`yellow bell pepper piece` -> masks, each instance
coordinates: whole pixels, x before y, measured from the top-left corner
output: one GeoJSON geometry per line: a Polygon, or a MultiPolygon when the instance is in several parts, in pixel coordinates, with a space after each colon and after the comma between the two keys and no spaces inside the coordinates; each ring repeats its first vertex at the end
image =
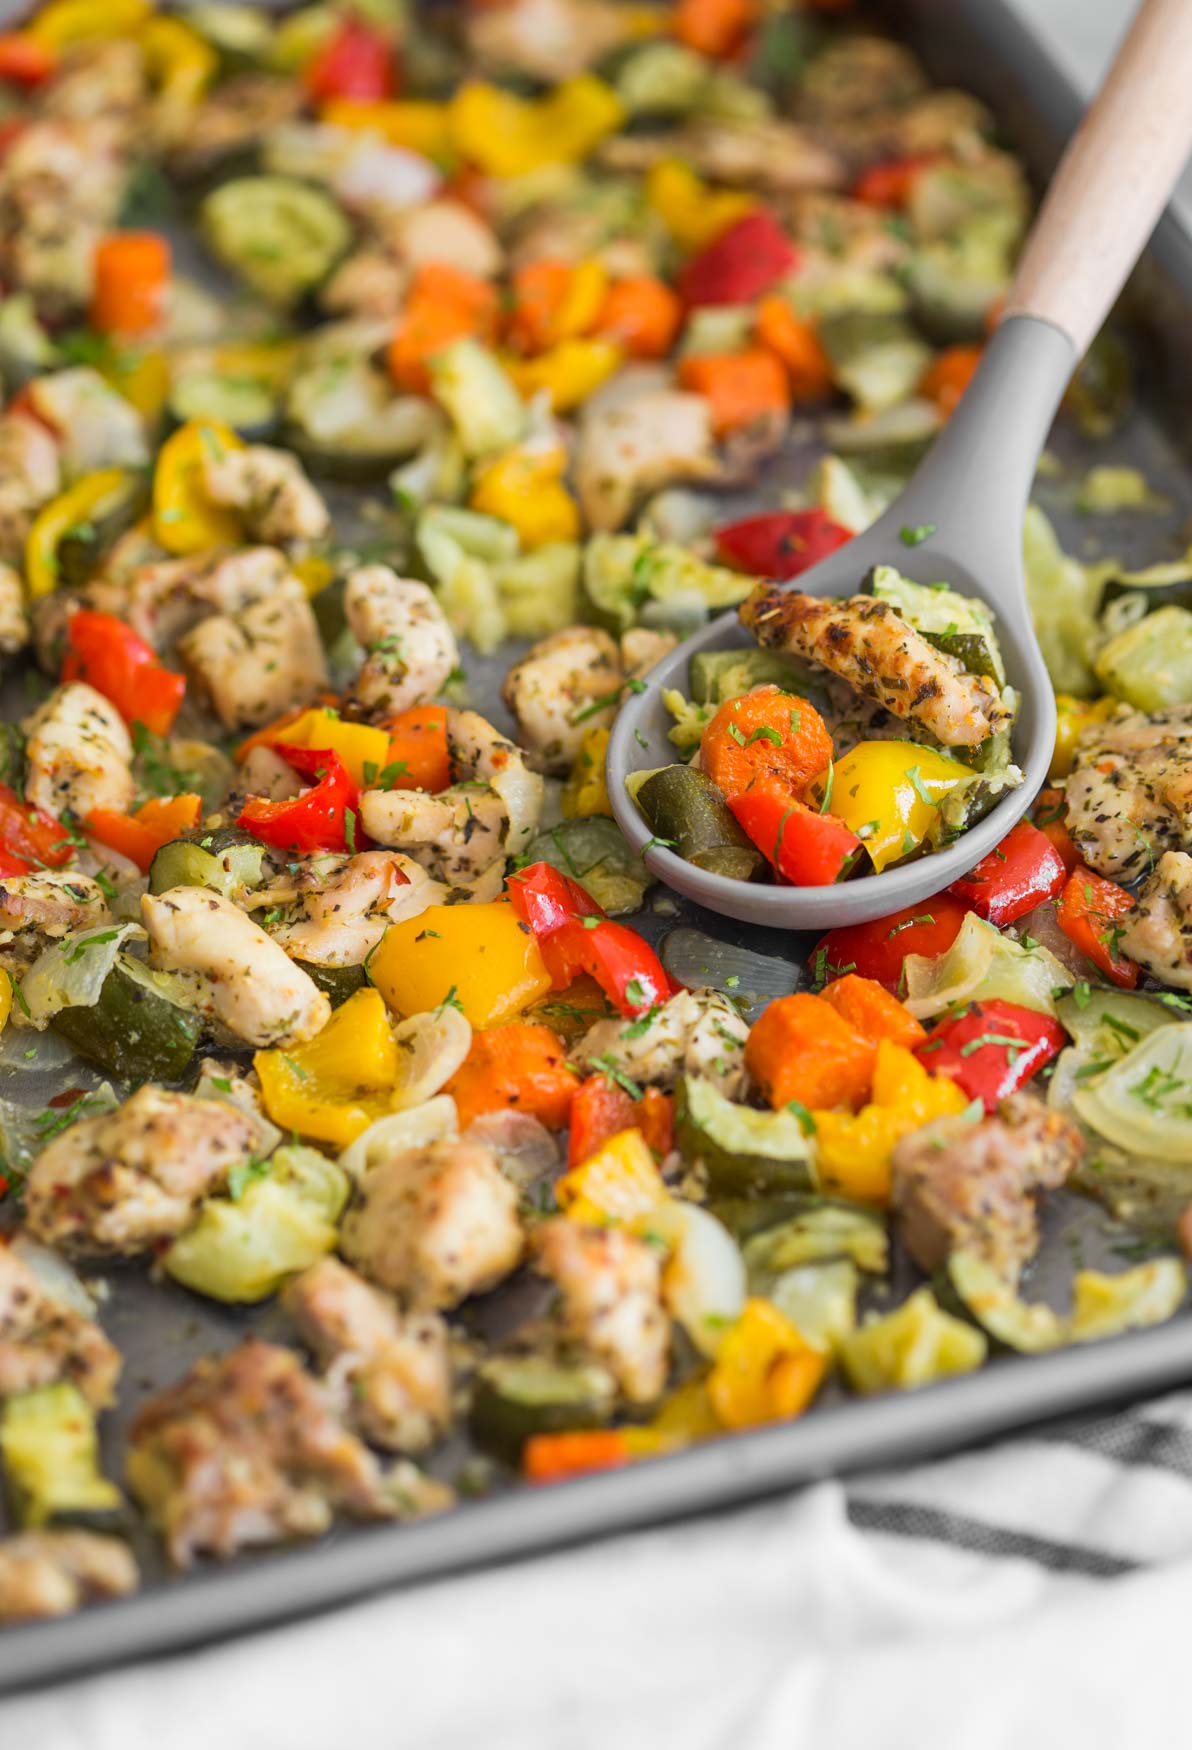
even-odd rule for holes
{"type": "Polygon", "coordinates": [[[290,561],[290,568],[293,573],[302,583],[308,597],[312,598],[316,596],[333,581],[336,575],[336,565],[319,555],[307,555],[290,561]]]}
{"type": "Polygon", "coordinates": [[[578,505],[561,481],[567,458],[561,449],[538,454],[514,448],[480,470],[470,500],[473,508],[506,521],[517,530],[523,549],[530,550],[548,543],[577,540],[581,529],[578,505]]]}
{"type": "Polygon", "coordinates": [[[624,359],[622,349],[612,342],[594,338],[573,338],[562,342],[536,357],[523,360],[506,357],[503,361],[523,398],[527,399],[540,390],[546,390],[554,413],[566,413],[578,407],[618,369],[624,359]]]}
{"type": "MultiPolygon", "coordinates": [[[[218,70],[218,54],[195,30],[178,18],[155,17],[148,20],[137,34],[150,80],[157,88],[159,99],[176,113],[193,108],[218,70]]],[[[105,1],[100,10],[107,10],[105,1]]]]}
{"type": "Polygon", "coordinates": [[[822,1190],[865,1203],[884,1203],[890,1198],[892,1150],[901,1137],[939,1117],[960,1114],[971,1103],[958,1085],[946,1077],[932,1076],[909,1050],[884,1039],[877,1046],[871,1101],[853,1115],[834,1110],[814,1110],[816,1175],[822,1190]]]}
{"type": "Polygon", "coordinates": [[[272,387],[284,386],[297,359],[299,347],[295,340],[280,339],[275,341],[232,342],[212,348],[210,352],[210,368],[216,373],[236,377],[251,378],[272,387]]]}
{"type": "Polygon", "coordinates": [[[367,787],[388,764],[389,737],[386,731],[370,725],[342,719],[336,713],[321,709],[310,709],[277,736],[278,740],[298,747],[328,750],[337,754],[358,787],[367,787]]]}
{"type": "Polygon", "coordinates": [[[154,537],[169,553],[184,555],[223,545],[235,545],[243,539],[243,523],[235,511],[215,504],[203,490],[203,464],[208,457],[218,457],[226,450],[244,447],[236,434],[224,424],[207,420],[190,420],[170,436],[158,455],[153,482],[154,537]]]}
{"type": "Polygon", "coordinates": [[[431,906],[416,917],[391,925],[369,962],[369,976],[392,1009],[404,1017],[436,1008],[448,1000],[455,1001],[474,1028],[494,1027],[514,1018],[549,991],[551,982],[534,937],[522,926],[506,898],[488,903],[431,906]]]}
{"type": "Polygon", "coordinates": [[[910,853],[928,836],[937,818],[939,806],[951,790],[971,780],[976,774],[958,761],[910,741],[893,740],[861,743],[812,781],[811,791],[827,812],[842,820],[861,838],[874,868],[879,871],[910,853]]]}
{"type": "Polygon", "coordinates": [[[756,203],[751,196],[738,192],[713,190],[682,161],[667,159],[653,166],[647,175],[645,187],[647,203],[660,218],[676,243],[685,251],[695,252],[710,244],[724,231],[755,208],[756,203]]]}
{"type": "Polygon", "coordinates": [[[1056,695],[1057,723],[1054,752],[1048,776],[1054,780],[1066,778],[1071,772],[1077,743],[1086,730],[1104,721],[1113,713],[1118,701],[1109,695],[1090,702],[1061,692],[1056,695]]]}
{"type": "Polygon", "coordinates": [[[166,354],[158,351],[138,351],[131,349],[118,349],[98,366],[103,379],[137,410],[149,426],[155,426],[161,418],[168,399],[171,382],[170,364],[166,354]]]}
{"type": "Polygon", "coordinates": [[[771,1302],[756,1297],[748,1300],[731,1329],[726,1334],[707,1380],[707,1393],[713,1411],[723,1428],[742,1429],[792,1419],[808,1407],[819,1388],[827,1367],[827,1356],[806,1343],[792,1323],[771,1302]]]}
{"type": "Polygon", "coordinates": [[[6,973],[4,977],[0,979],[0,1033],[10,1018],[13,1004],[13,985],[11,975],[6,973]]]}
{"type": "Polygon", "coordinates": [[[448,105],[451,140],[462,157],[491,175],[506,177],[521,175],[550,164],[579,162],[589,155],[601,139],[620,128],[625,116],[624,106],[612,88],[593,75],[585,74],[562,83],[540,99],[526,99],[482,81],[465,84],[448,105]]]}
{"type": "Polygon", "coordinates": [[[631,1127],[612,1136],[594,1153],[556,1182],[555,1193],[559,1206],[572,1220],[592,1224],[634,1221],[647,1216],[670,1196],[641,1130],[631,1127]]]}
{"type": "Polygon", "coordinates": [[[25,578],[30,599],[36,599],[53,591],[58,584],[58,549],[66,534],[77,525],[90,521],[105,501],[124,488],[128,479],[126,469],[108,468],[85,475],[63,493],[51,500],[41,509],[30,527],[25,546],[25,578]]]}
{"type": "Polygon", "coordinates": [[[281,1128],[344,1148],[373,1122],[391,1110],[392,1094],[398,1071],[398,1052],[385,1003],[377,990],[366,987],[359,990],[337,1009],[321,1032],[308,1042],[288,1050],[258,1051],[253,1062],[260,1080],[264,1107],[270,1118],[281,1128]]]}
{"type": "Polygon", "coordinates": [[[706,1378],[688,1381],[671,1394],[648,1425],[649,1430],[684,1443],[711,1437],[721,1432],[722,1425],[716,1416],[709,1397],[706,1378]]]}
{"type": "Polygon", "coordinates": [[[365,101],[347,98],[328,100],[320,109],[320,121],[346,129],[367,131],[377,134],[390,146],[401,148],[440,162],[448,160],[452,157],[452,140],[449,113],[447,105],[426,101],[365,101]]]}
{"type": "Polygon", "coordinates": [[[574,766],[563,788],[561,802],[563,816],[567,819],[579,819],[600,815],[612,817],[613,812],[606,781],[606,757],[611,732],[605,728],[595,728],[587,731],[574,766]]]}
{"type": "Polygon", "coordinates": [[[609,275],[602,262],[594,257],[574,265],[562,302],[555,314],[553,325],[553,339],[562,340],[582,336],[590,330],[597,320],[609,289],[609,275]]]}
{"type": "Polygon", "coordinates": [[[47,48],[61,50],[86,42],[113,39],[133,34],[153,14],[151,0],[54,0],[30,21],[25,32],[47,48]]]}

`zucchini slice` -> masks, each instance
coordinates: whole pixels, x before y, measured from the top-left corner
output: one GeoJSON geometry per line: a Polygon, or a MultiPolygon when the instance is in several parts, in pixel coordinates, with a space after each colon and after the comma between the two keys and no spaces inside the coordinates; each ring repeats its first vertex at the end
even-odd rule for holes
{"type": "Polygon", "coordinates": [[[143,472],[131,472],[99,503],[86,522],[77,524],[63,535],[56,552],[59,581],[65,589],[79,590],[89,581],[100,563],[124,534],[134,527],[148,508],[150,493],[149,479],[143,472]]]}
{"type": "Polygon", "coordinates": [[[325,278],[351,243],[351,224],[340,207],[325,190],[284,175],[242,176],[222,183],[201,204],[200,223],[210,246],[219,259],[269,302],[288,309],[325,278]]]}
{"type": "Polygon", "coordinates": [[[362,965],[326,966],[295,958],[295,964],[310,977],[313,983],[329,997],[333,1008],[337,1008],[366,984],[366,975],[362,965]]]}
{"type": "Polygon", "coordinates": [[[171,388],[168,399],[168,410],[173,420],[180,425],[196,419],[213,421],[227,426],[249,441],[264,442],[276,434],[280,420],[279,400],[269,385],[250,377],[238,377],[212,372],[193,372],[179,378],[171,388]]]}
{"type": "Polygon", "coordinates": [[[816,1189],[811,1157],[811,1140],[792,1112],[763,1111],[731,1102],[705,1078],[687,1076],[679,1083],[676,1119],[678,1143],[685,1155],[702,1160],[713,1196],[728,1196],[810,1191],[816,1189]]]}
{"type": "Polygon", "coordinates": [[[266,849],[260,842],[235,827],[176,839],[162,846],[154,856],[149,869],[149,893],[158,894],[179,886],[200,886],[209,888],[228,898],[261,885],[266,849]]]}
{"type": "Polygon", "coordinates": [[[75,1385],[65,1382],[15,1395],[5,1403],[0,1421],[0,1452],[14,1515],[23,1527],[39,1527],[51,1521],[69,1520],[81,1524],[110,1525],[113,1514],[121,1515],[124,1504],[119,1489],[100,1472],[95,1414],[75,1385]]]}
{"type": "Polygon", "coordinates": [[[98,999],[93,1005],[64,1007],[51,1019],[50,1028],[83,1056],[114,1077],[126,1081],[176,1081],[186,1072],[203,1031],[202,1018],[167,995],[171,982],[170,976],[156,973],[130,955],[121,953],[105,980],[98,999]]]}
{"type": "Polygon", "coordinates": [[[482,1364],[475,1377],[470,1415],[471,1431],[478,1444],[510,1463],[516,1462],[526,1441],[534,1435],[602,1425],[609,1421],[618,1395],[614,1379],[606,1369],[592,1362],[566,1363],[553,1358],[531,1355],[493,1356],[482,1364]]]}
{"type": "Polygon", "coordinates": [[[720,791],[705,774],[687,765],[678,764],[655,771],[639,788],[634,800],[654,834],[671,841],[678,856],[698,867],[726,877],[747,881],[761,872],[766,860],[735,821],[720,791]]]}

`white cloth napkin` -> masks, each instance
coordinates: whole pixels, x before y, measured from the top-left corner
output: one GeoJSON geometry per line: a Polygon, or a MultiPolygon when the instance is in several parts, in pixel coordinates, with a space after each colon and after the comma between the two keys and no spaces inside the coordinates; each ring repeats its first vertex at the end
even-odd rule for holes
{"type": "Polygon", "coordinates": [[[816,1486],[770,1502],[394,1594],[277,1630],[0,1702],[1,1750],[508,1750],[1006,1750],[1123,1750],[1192,1744],[1185,1698],[1192,1582],[1192,1393],[1181,1393],[1108,1418],[1085,1419],[925,1466],[816,1486]]]}

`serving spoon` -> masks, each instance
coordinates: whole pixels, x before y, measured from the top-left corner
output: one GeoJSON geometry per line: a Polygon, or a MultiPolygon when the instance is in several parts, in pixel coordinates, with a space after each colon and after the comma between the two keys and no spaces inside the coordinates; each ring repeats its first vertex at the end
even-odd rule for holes
{"type": "Polygon", "coordinates": [[[759,885],[701,870],[656,842],[625,787],[630,774],[674,762],[663,687],[687,688],[689,661],[696,652],[748,647],[752,641],[733,609],[681,643],[650,671],[646,690],[624,698],[607,749],[608,788],[617,822],[658,878],[710,910],[756,924],[809,931],[862,922],[923,901],[971,869],[1023,815],[1045,780],[1052,757],[1056,719],[1054,695],[1028,609],[1022,549],[1023,521],[1038,460],[1070,376],[1137,260],[1192,149],[1192,0],[1144,0],[1098,94],[1066,150],[1024,249],[1002,318],[958,407],[899,498],[864,532],[784,587],[827,598],[856,594],[871,566],[891,564],[923,583],[941,582],[985,601],[994,614],[1008,681],[1021,695],[1013,748],[1025,779],[951,845],[904,866],[827,886],[759,885]],[[912,554],[900,536],[903,530],[930,531],[912,554]]]}

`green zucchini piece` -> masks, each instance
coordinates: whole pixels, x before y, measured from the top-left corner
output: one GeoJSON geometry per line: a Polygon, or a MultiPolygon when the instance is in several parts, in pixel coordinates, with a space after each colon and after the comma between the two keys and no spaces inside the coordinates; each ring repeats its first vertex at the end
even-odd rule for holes
{"type": "Polygon", "coordinates": [[[771,651],[755,648],[738,650],[700,651],[692,657],[689,669],[690,696],[697,703],[719,706],[759,686],[772,684],[784,689],[806,694],[807,688],[802,669],[796,661],[771,651]]]}
{"type": "Polygon", "coordinates": [[[429,366],[433,395],[449,416],[466,455],[476,459],[516,445],[525,432],[528,412],[509,374],[491,351],[473,339],[460,339],[435,354],[429,366]]]}
{"type": "Polygon", "coordinates": [[[222,183],[203,200],[199,223],[215,255],[269,302],[287,309],[323,280],[351,244],[352,228],[340,206],[322,189],[286,176],[243,176],[222,183]]]}
{"type": "Polygon", "coordinates": [[[544,1356],[496,1355],[481,1364],[474,1381],[470,1413],[470,1430],[478,1444],[510,1463],[516,1462],[526,1441],[534,1435],[605,1425],[610,1419],[618,1396],[615,1381],[605,1367],[589,1362],[564,1362],[544,1356]]]}
{"type": "Polygon", "coordinates": [[[1161,607],[1113,639],[1099,651],[1093,667],[1105,690],[1148,713],[1170,705],[1192,702],[1192,611],[1173,604],[1161,607]]]}
{"type": "Polygon", "coordinates": [[[979,1256],[961,1251],[953,1254],[946,1263],[946,1287],[952,1291],[964,1312],[998,1344],[1021,1353],[1038,1353],[1061,1347],[1069,1340],[1065,1319],[1044,1302],[1025,1302],[987,1261],[979,1256]]]}
{"type": "Polygon", "coordinates": [[[275,29],[273,20],[255,8],[213,0],[188,7],[185,14],[186,22],[202,36],[220,55],[221,71],[227,74],[244,72],[262,65],[267,59],[274,40],[275,29]]]}
{"type": "Polygon", "coordinates": [[[12,1396],[7,1401],[0,1416],[0,1453],[14,1515],[22,1526],[35,1528],[52,1521],[71,1520],[77,1523],[109,1523],[113,1514],[121,1514],[124,1505],[120,1490],[100,1472],[95,1413],[75,1385],[65,1382],[12,1396]]]}
{"type": "Polygon", "coordinates": [[[712,1194],[719,1197],[813,1191],[815,1187],[810,1138],[793,1112],[764,1111],[731,1102],[705,1078],[686,1076],[679,1083],[676,1117],[676,1139],[685,1158],[702,1160],[712,1194]]]}
{"type": "Polygon", "coordinates": [[[961,1252],[948,1259],[948,1281],[968,1313],[997,1343],[1021,1353],[1037,1353],[1071,1344],[1098,1340],[1167,1321],[1178,1310],[1187,1293],[1187,1271],[1175,1257],[1157,1258],[1119,1274],[1109,1275],[1096,1271],[1078,1271],[1073,1280],[1072,1310],[1066,1315],[1058,1313],[1044,1303],[1025,1303],[983,1258],[961,1252]]]}
{"type": "Polygon", "coordinates": [[[0,300],[0,375],[6,388],[14,393],[35,377],[53,369],[63,362],[61,353],[39,321],[32,296],[27,293],[16,293],[0,300]]]}
{"type": "Polygon", "coordinates": [[[1131,602],[1138,618],[1158,607],[1169,605],[1192,608],[1192,553],[1186,553],[1182,559],[1157,564],[1135,571],[1123,570],[1105,584],[1101,600],[1102,609],[1123,598],[1131,602]]]}
{"type": "Polygon", "coordinates": [[[725,877],[748,881],[764,869],[765,859],[735,821],[720,791],[706,775],[682,764],[663,768],[650,776],[637,792],[636,804],[655,836],[670,840],[677,855],[695,866],[725,877]]]}
{"type": "Polygon", "coordinates": [[[638,910],[654,878],[639,855],[629,844],[614,821],[604,816],[564,821],[538,834],[521,854],[525,863],[544,861],[581,884],[609,915],[621,915],[638,910]]]}
{"type": "Polygon", "coordinates": [[[363,965],[327,966],[296,959],[295,964],[310,977],[313,983],[329,997],[333,1008],[337,1008],[367,983],[363,965]]]}
{"type": "Polygon", "coordinates": [[[902,315],[851,310],[825,318],[819,325],[820,338],[832,364],[834,378],[864,413],[879,414],[902,405],[912,396],[931,359],[931,349],[902,315]]]}
{"type": "Polygon", "coordinates": [[[276,392],[265,383],[251,377],[234,377],[213,372],[194,372],[183,376],[172,386],[168,399],[168,412],[179,425],[195,419],[213,420],[225,424],[249,441],[265,442],[276,434],[281,416],[276,392]]]}
{"type": "Polygon", "coordinates": [[[845,1258],[791,1267],[776,1276],[750,1276],[749,1291],[764,1296],[788,1318],[805,1341],[818,1349],[832,1354],[855,1329],[859,1274],[855,1265],[845,1258]]]}
{"type": "Polygon", "coordinates": [[[171,840],[154,855],[149,871],[149,892],[156,895],[178,886],[206,886],[228,898],[261,886],[266,849],[260,842],[235,827],[171,840]]]}
{"type": "Polygon", "coordinates": [[[882,1217],[848,1204],[825,1202],[806,1209],[750,1237],[742,1249],[749,1275],[776,1274],[807,1264],[845,1258],[867,1273],[885,1274],[889,1260],[889,1240],[882,1217]]]}
{"type": "Polygon", "coordinates": [[[864,1394],[893,1389],[914,1389],[953,1375],[976,1370],[985,1362],[988,1346],[983,1332],[942,1310],[930,1288],[923,1287],[888,1315],[871,1317],[842,1342],[839,1356],[845,1376],[854,1390],[864,1394]]]}
{"type": "Polygon", "coordinates": [[[176,1081],[184,1075],[203,1033],[201,1016],[179,1004],[168,994],[172,982],[169,975],[156,973],[130,955],[121,953],[107,976],[95,1005],[63,1007],[50,1021],[51,1029],[83,1056],[120,1081],[176,1081]]]}
{"type": "Polygon", "coordinates": [[[150,489],[148,476],[140,472],[131,472],[96,508],[87,521],[76,525],[64,534],[57,548],[58,575],[62,586],[69,589],[80,589],[88,582],[103,559],[121,537],[140,520],[149,505],[150,489]]]}

